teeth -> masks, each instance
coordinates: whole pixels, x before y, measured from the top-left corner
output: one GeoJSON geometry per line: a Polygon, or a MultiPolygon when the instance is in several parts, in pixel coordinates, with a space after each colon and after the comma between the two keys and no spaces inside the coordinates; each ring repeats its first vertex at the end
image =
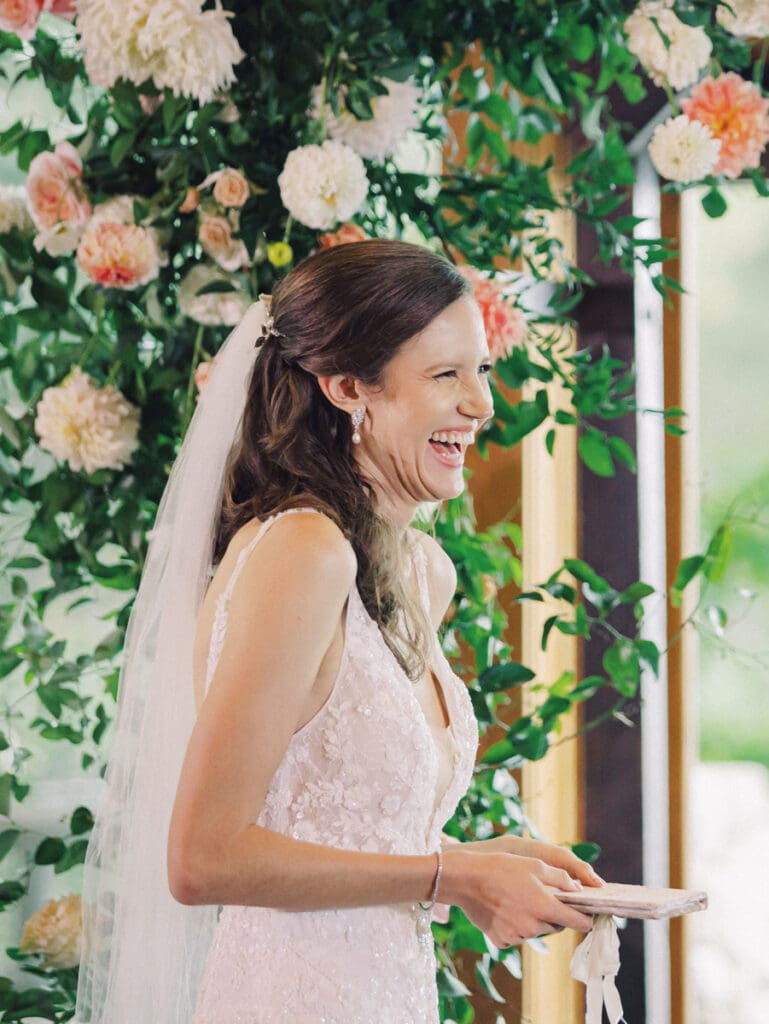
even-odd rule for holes
{"type": "Polygon", "coordinates": [[[470,431],[451,431],[447,432],[441,431],[436,431],[431,435],[430,439],[436,441],[453,444],[458,444],[462,446],[466,446],[474,442],[474,434],[470,431]]]}

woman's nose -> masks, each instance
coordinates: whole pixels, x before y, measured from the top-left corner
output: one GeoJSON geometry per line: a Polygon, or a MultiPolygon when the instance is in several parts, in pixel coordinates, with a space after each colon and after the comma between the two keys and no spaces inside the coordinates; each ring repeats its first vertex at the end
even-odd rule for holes
{"type": "Polygon", "coordinates": [[[488,382],[485,378],[479,378],[466,389],[460,404],[460,409],[463,413],[476,419],[482,423],[492,417],[494,412],[492,398],[488,382]]]}

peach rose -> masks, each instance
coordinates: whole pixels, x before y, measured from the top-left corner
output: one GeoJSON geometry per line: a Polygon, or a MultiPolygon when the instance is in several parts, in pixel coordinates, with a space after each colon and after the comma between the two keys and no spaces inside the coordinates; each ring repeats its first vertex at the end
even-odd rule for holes
{"type": "Polygon", "coordinates": [[[194,375],[194,380],[198,394],[198,398],[205,386],[208,377],[213,367],[213,360],[205,360],[200,362],[196,368],[194,375]]]}
{"type": "Polygon", "coordinates": [[[0,0],[0,28],[4,31],[14,33],[22,39],[27,40],[31,39],[35,33],[40,14],[43,8],[43,0],[0,0]]]}
{"type": "Polygon", "coordinates": [[[337,231],[321,235],[318,240],[321,249],[331,248],[338,245],[356,242],[365,240],[369,237],[359,225],[351,222],[347,222],[340,226],[337,231]]]}
{"type": "Polygon", "coordinates": [[[78,247],[76,259],[79,266],[93,281],[105,287],[124,289],[136,288],[157,277],[161,261],[155,231],[132,224],[124,224],[106,220],[90,224],[86,230],[78,247]]]}
{"type": "Polygon", "coordinates": [[[50,969],[64,969],[76,967],[80,960],[82,921],[81,900],[80,896],[73,895],[59,899],[50,901],[28,919],[24,927],[20,945],[21,952],[40,954],[43,958],[43,966],[50,969]]]}
{"type": "Polygon", "coordinates": [[[200,203],[200,193],[198,189],[190,186],[187,190],[185,197],[179,208],[179,212],[184,213],[192,212],[197,209],[200,203]]]}
{"type": "Polygon", "coordinates": [[[248,263],[248,253],[242,240],[232,238],[232,225],[226,217],[214,215],[203,217],[198,230],[198,238],[205,252],[215,260],[219,266],[230,272],[235,272],[248,263]]]}
{"type": "Polygon", "coordinates": [[[224,216],[204,216],[200,224],[198,232],[198,238],[204,250],[211,256],[215,257],[227,251],[232,242],[232,227],[230,221],[224,216]]]}
{"type": "Polygon", "coordinates": [[[246,179],[240,172],[232,168],[226,168],[219,173],[214,184],[213,195],[217,202],[227,208],[240,208],[246,203],[250,194],[250,188],[246,179]]]}
{"type": "Polygon", "coordinates": [[[62,223],[70,224],[85,223],[91,213],[91,207],[82,186],[82,161],[76,149],[68,142],[59,142],[53,152],[40,153],[31,161],[27,181],[28,205],[32,219],[38,229],[45,230],[62,223]]]}

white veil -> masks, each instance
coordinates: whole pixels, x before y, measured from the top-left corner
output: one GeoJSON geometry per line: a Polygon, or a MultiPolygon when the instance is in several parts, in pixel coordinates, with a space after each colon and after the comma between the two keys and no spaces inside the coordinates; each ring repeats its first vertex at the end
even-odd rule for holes
{"type": "Polygon", "coordinates": [[[226,459],[239,425],[258,343],[270,311],[265,299],[251,306],[218,354],[161,500],[136,601],[128,626],[118,699],[118,713],[104,802],[98,814],[86,857],[83,898],[84,940],[77,999],[76,1021],[87,1024],[191,1024],[199,984],[217,916],[217,907],[186,907],[175,902],[168,891],[166,864],[167,834],[179,773],[195,717],[192,664],[195,623],[208,581],[215,526],[219,515],[226,459]]]}

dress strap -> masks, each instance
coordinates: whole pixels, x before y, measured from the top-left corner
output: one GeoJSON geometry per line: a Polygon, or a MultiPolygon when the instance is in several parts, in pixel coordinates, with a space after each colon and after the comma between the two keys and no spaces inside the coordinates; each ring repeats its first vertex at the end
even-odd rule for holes
{"type": "Polygon", "coordinates": [[[424,608],[428,615],[430,611],[430,598],[427,574],[427,555],[423,544],[418,539],[412,538],[412,547],[417,583],[421,600],[424,608]]]}
{"type": "Polygon", "coordinates": [[[295,513],[310,512],[323,515],[318,509],[309,506],[289,509],[274,514],[263,521],[256,534],[239,552],[235,565],[223,590],[217,598],[209,645],[205,686],[206,693],[209,687],[224,645],[227,623],[228,607],[231,596],[237,581],[248,558],[258,543],[271,526],[279,519],[295,513]]]}

